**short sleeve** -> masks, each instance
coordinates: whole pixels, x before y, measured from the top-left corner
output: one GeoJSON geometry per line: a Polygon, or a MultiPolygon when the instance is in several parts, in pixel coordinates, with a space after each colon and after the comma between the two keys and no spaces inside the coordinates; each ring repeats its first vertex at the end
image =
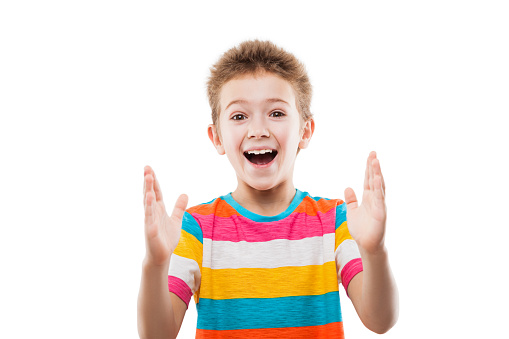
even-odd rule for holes
{"type": "Polygon", "coordinates": [[[203,235],[202,230],[198,223],[192,215],[185,211],[183,218],[181,234],[178,244],[170,259],[170,264],[168,278],[168,283],[169,291],[174,293],[182,299],[188,307],[192,296],[195,295],[195,302],[198,302],[199,297],[198,293],[201,281],[201,273],[203,253],[203,235]]]}
{"type": "Polygon", "coordinates": [[[348,296],[348,286],[352,278],[363,270],[362,261],[357,244],[349,232],[347,225],[347,214],[346,203],[340,200],[336,208],[335,237],[335,258],[338,277],[338,281],[343,284],[343,285],[348,296]]]}

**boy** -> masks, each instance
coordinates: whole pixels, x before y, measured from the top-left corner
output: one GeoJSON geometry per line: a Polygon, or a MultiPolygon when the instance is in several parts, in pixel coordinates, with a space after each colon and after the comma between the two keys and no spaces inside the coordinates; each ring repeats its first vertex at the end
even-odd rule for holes
{"type": "Polygon", "coordinates": [[[350,187],[345,190],[345,202],[314,197],[293,187],[293,169],[297,153],[309,144],[314,131],[314,122],[310,112],[311,86],[303,65],[293,56],[269,42],[247,41],[225,53],[213,67],[207,86],[213,121],[208,130],[209,137],[219,154],[226,154],[237,174],[238,186],[232,193],[186,210],[187,196],[179,196],[171,216],[165,212],[160,186],[151,167],[145,167],[144,195],[146,248],[138,305],[138,329],[142,338],[176,338],[190,300],[193,294],[198,312],[196,338],[344,338],[337,283],[342,283],[363,323],[373,332],[384,333],[395,324],[398,312],[398,294],[388,261],[384,240],[386,213],[384,197],[385,187],[379,163],[374,152],[369,155],[366,170],[362,204],[358,205],[356,195],[350,187]]]}

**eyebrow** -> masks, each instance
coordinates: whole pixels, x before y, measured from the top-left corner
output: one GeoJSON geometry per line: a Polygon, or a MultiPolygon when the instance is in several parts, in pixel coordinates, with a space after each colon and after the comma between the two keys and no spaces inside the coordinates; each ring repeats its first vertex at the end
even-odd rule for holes
{"type": "MultiPolygon", "coordinates": [[[[245,100],[240,99],[238,100],[234,100],[229,103],[226,107],[225,110],[229,109],[227,108],[234,104],[248,104],[249,102],[245,100]]],[[[281,99],[277,98],[270,98],[265,100],[266,103],[272,103],[281,102],[286,104],[289,105],[287,102],[281,99]]]]}

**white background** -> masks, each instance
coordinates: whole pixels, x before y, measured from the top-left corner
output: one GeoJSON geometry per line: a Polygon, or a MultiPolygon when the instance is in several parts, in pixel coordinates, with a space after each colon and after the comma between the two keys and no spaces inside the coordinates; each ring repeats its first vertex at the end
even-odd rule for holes
{"type": "MultiPolygon", "coordinates": [[[[505,269],[507,258],[508,153],[509,73],[509,9],[506,1],[364,1],[336,2],[280,1],[141,2],[142,1],[3,1],[0,7],[0,182],[1,338],[51,337],[56,338],[137,338],[136,307],[144,250],[142,189],[144,165],[152,165],[160,181],[167,206],[172,206],[179,193],[188,193],[191,206],[235,190],[235,175],[225,156],[218,156],[205,133],[211,117],[204,88],[209,69],[223,52],[246,39],[268,39],[295,54],[307,67],[314,89],[312,108],[317,124],[311,145],[298,156],[294,180],[296,187],[318,197],[343,198],[344,189],[351,185],[360,197],[366,159],[371,150],[377,151],[386,183],[388,212],[387,246],[400,293],[400,319],[383,338],[499,338],[506,333],[508,295],[505,269]]],[[[379,337],[363,327],[342,287],[340,288],[346,338],[372,338],[379,337]]],[[[179,338],[194,338],[197,310],[191,301],[179,338]]]]}

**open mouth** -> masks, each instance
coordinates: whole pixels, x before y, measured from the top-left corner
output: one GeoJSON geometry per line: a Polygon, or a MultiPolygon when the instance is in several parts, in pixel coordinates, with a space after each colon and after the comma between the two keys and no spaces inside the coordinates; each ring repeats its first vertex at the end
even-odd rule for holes
{"type": "Polygon", "coordinates": [[[243,153],[246,158],[252,163],[258,165],[264,165],[269,163],[276,157],[278,152],[276,150],[270,149],[266,149],[264,150],[255,150],[247,151],[243,153]]]}

